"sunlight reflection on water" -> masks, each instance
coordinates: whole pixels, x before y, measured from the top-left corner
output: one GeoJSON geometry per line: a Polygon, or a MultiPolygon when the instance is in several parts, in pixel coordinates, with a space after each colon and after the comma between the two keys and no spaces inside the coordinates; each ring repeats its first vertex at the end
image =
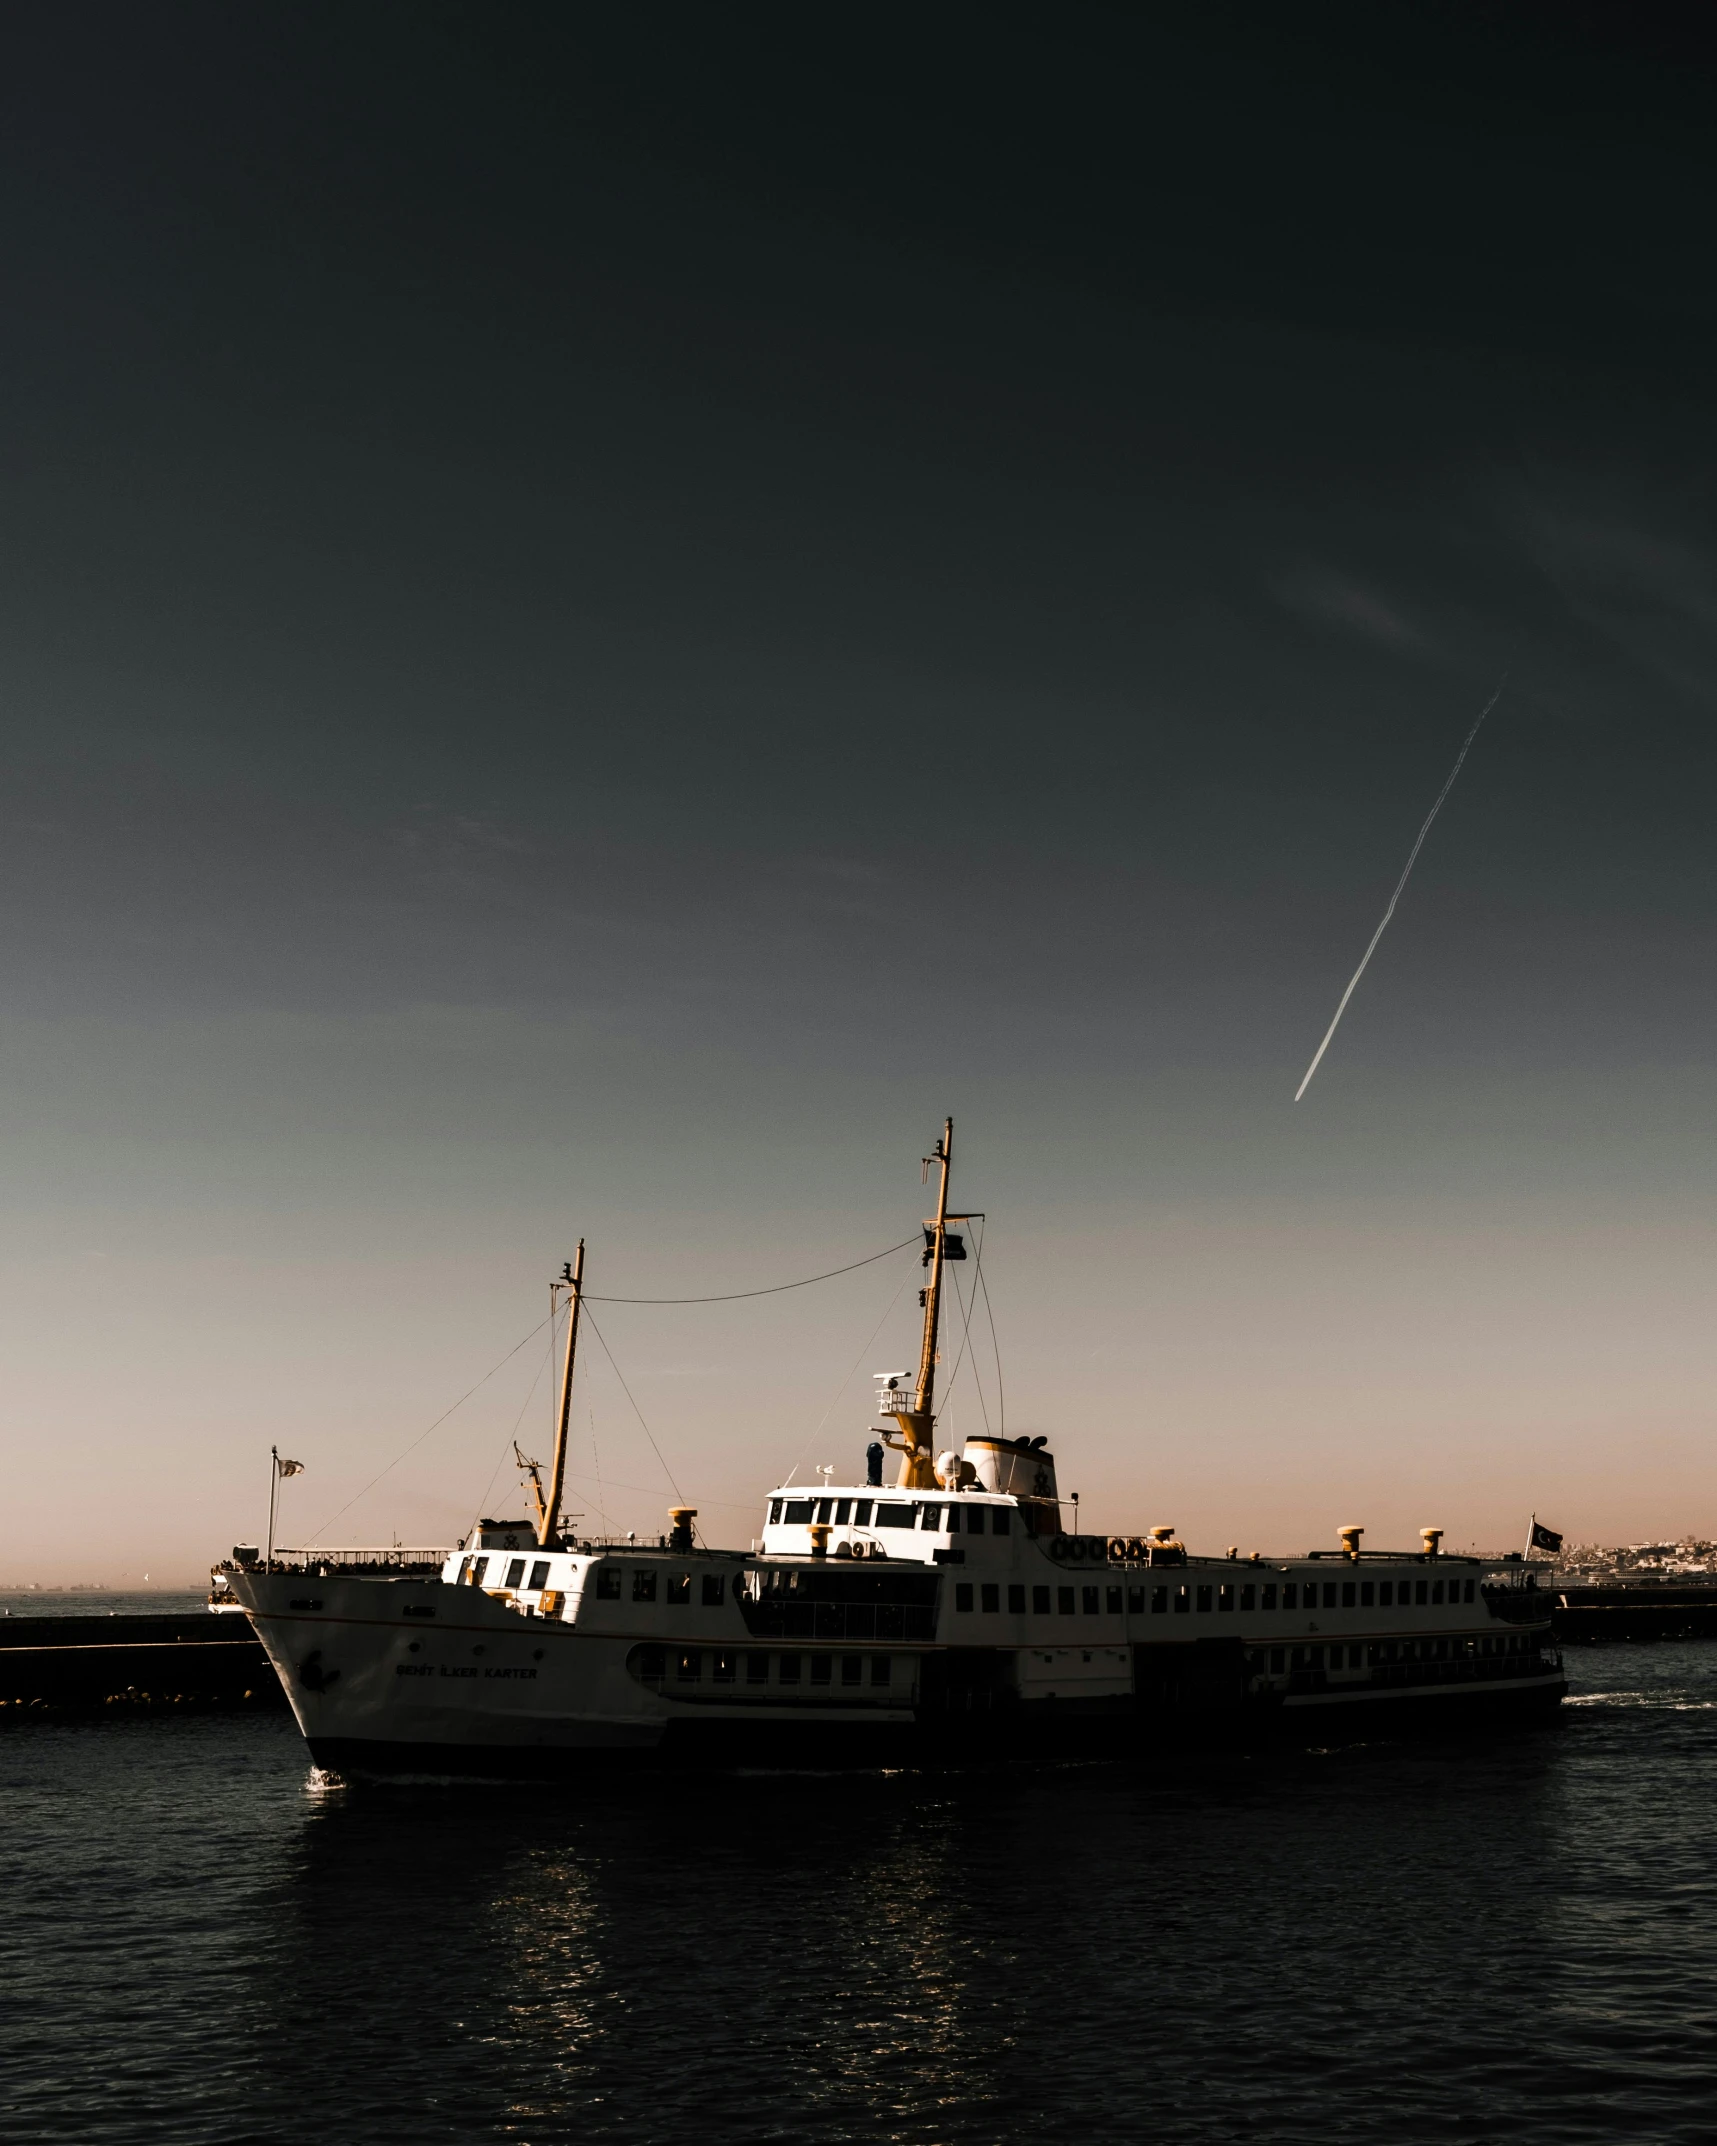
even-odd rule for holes
{"type": "Polygon", "coordinates": [[[1538,2142],[1704,2139],[1712,2080],[1701,2050],[1717,1955],[1706,1819],[1717,1775],[1717,1647],[1575,1653],[1576,1701],[1556,1728],[1492,1741],[1400,1742],[1190,1755],[1168,1737],[1150,1765],[606,1780],[565,1787],[353,1786],[305,1775],[303,1747],[281,1716],[20,1724],[0,1741],[4,1797],[0,2098],[9,2139],[203,2146],[498,2140],[1037,2142],[1169,2130],[1177,2141],[1538,2142]]]}

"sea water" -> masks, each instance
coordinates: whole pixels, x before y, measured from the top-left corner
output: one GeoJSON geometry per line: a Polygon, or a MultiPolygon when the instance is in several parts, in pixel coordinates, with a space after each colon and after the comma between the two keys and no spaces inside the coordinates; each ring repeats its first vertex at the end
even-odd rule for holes
{"type": "Polygon", "coordinates": [[[289,1716],[11,1719],[0,1733],[0,2137],[122,2146],[420,2146],[429,2141],[1086,2141],[1437,2142],[1708,2141],[1717,2131],[1717,1921],[1711,1829],[1717,1802],[1717,1645],[1574,1652],[1575,1697],[1556,1726],[1492,1737],[1398,1738],[1197,1755],[1165,1727],[1155,1754],[1134,1765],[1029,1764],[962,1772],[603,1779],[542,1788],[318,1786],[289,1716]]]}

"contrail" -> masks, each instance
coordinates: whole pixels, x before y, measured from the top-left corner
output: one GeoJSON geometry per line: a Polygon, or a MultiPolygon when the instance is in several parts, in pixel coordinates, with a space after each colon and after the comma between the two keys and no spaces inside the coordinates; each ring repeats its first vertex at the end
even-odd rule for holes
{"type": "Polygon", "coordinates": [[[1294,1097],[1296,1103],[1302,1098],[1333,1036],[1345,1010],[1395,910],[1421,848],[1437,815],[1448,795],[1483,722],[1500,697],[1507,673],[1483,708],[1463,744],[1451,771],[1423,823],[1382,918],[1354,974],[1342,996],[1331,1022],[1294,1097]]]}

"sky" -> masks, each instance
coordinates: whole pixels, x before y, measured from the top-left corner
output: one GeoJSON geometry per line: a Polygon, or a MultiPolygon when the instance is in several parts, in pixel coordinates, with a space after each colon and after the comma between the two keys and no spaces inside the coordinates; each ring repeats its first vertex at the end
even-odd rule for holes
{"type": "Polygon", "coordinates": [[[1518,1545],[1531,1512],[1582,1540],[1717,1534],[1712,1325],[1717,580],[1712,52],[1665,13],[1568,6],[569,10],[496,4],[12,9],[0,31],[1,1080],[5,1373],[0,1399],[0,1583],[184,1584],[266,1525],[271,1445],[302,1462],[279,1516],[283,1541],[452,1543],[477,1513],[520,1509],[510,1446],[547,1451],[546,1285],[584,1237],[593,1315],[574,1405],[569,1504],[588,1531],[656,1531],[687,1501],[709,1541],[745,1546],[788,1470],[862,1474],[872,1371],[916,1363],[919,1271],[910,1249],[802,1291],[698,1308],[599,1302],[768,1288],[899,1244],[927,1212],[918,1161],[955,1117],[955,1207],[982,1210],[988,1318],[949,1332],[944,1430],[1048,1433],[1088,1527],[1179,1526],[1197,1549],[1304,1550],[1361,1523],[1371,1544],[1518,1545]],[[1292,1097],[1464,734],[1505,684],[1306,1099],[1292,1097]]]}

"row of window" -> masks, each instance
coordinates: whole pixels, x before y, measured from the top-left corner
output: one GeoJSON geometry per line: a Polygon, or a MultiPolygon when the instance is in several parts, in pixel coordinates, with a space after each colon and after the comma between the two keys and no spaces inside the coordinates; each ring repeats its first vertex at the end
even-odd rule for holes
{"type": "Polygon", "coordinates": [[[706,1678],[715,1685],[734,1685],[742,1679],[747,1686],[763,1685],[856,1688],[867,1684],[875,1690],[891,1686],[893,1657],[884,1654],[764,1652],[643,1647],[634,1658],[635,1673],[646,1682],[696,1683],[706,1678]]]}
{"type": "MultiPolygon", "coordinates": [[[[483,1587],[491,1561],[488,1557],[467,1557],[462,1561],[457,1583],[483,1587]]],[[[495,1584],[517,1590],[522,1584],[527,1561],[524,1557],[515,1557],[507,1564],[504,1577],[495,1584]]],[[[551,1563],[545,1559],[532,1563],[528,1588],[539,1591],[547,1585],[551,1563]]]]}
{"type": "MultiPolygon", "coordinates": [[[[655,1566],[628,1567],[617,1563],[602,1563],[595,1568],[595,1597],[600,1600],[618,1600],[622,1598],[625,1573],[631,1571],[631,1599],[635,1602],[655,1602],[658,1598],[659,1577],[662,1582],[661,1598],[670,1604],[688,1605],[692,1598],[692,1574],[670,1572],[661,1575],[655,1566]]],[[[701,1602],[704,1607],[719,1607],[725,1599],[725,1574],[705,1572],[701,1578],[701,1602]]]]}
{"type": "MultiPolygon", "coordinates": [[[[1032,1586],[1031,1607],[1035,1614],[1050,1614],[1052,1593],[1055,1613],[1074,1614],[1076,1607],[1088,1614],[1130,1612],[1149,1614],[1272,1611],[1438,1605],[1475,1601],[1475,1579],[1325,1582],[1321,1583],[1219,1583],[1157,1587],[1032,1586]]],[[[660,1597],[670,1604],[690,1604],[693,1575],[609,1562],[596,1566],[595,1595],[600,1600],[621,1600],[626,1570],[631,1569],[631,1600],[652,1603],[660,1597]]],[[[534,1561],[525,1582],[526,1558],[515,1557],[507,1563],[501,1586],[539,1590],[548,1584],[549,1560],[534,1561]]],[[[701,1577],[701,1605],[719,1608],[725,1599],[725,1574],[705,1572],[701,1577]]],[[[482,1587],[491,1559],[467,1557],[460,1568],[460,1580],[482,1587]]],[[[1000,1585],[985,1582],[976,1590],[983,1612],[1000,1612],[1000,1585]]],[[[1007,1586],[1009,1612],[1025,1613],[1027,1586],[1017,1583],[1007,1586]]],[[[955,1586],[955,1610],[974,1610],[974,1584],[960,1583],[955,1586]]],[[[1008,1520],[1008,1508],[988,1508],[999,1523],[1008,1520]]],[[[926,1505],[920,1510],[934,1514],[941,1508],[926,1505]]],[[[985,1509],[972,1507],[968,1519],[985,1509]]]]}
{"type": "Polygon", "coordinates": [[[1415,1662],[1438,1662],[1536,1653],[1536,1636],[1515,1633],[1472,1637],[1462,1636],[1375,1642],[1366,1644],[1320,1643],[1252,1650],[1247,1664],[1255,1674],[1263,1671],[1266,1664],[1273,1675],[1288,1671],[1357,1669],[1415,1662]]]}
{"type": "MultiPolygon", "coordinates": [[[[1475,1580],[1459,1580],[1358,1582],[1351,1582],[1321,1582],[1312,1582],[1135,1586],[1031,1586],[1031,1613],[1042,1615],[1054,1613],[1113,1614],[1150,1614],[1277,1611],[1404,1606],[1475,1601],[1475,1580]]],[[[998,1613],[1001,1607],[1001,1585],[959,1583],[954,1588],[956,1612],[972,1612],[976,1599],[983,1612],[998,1613]]],[[[1027,1587],[1017,1583],[1007,1585],[1007,1608],[1012,1615],[1026,1612],[1027,1587]]]]}
{"type": "MultiPolygon", "coordinates": [[[[886,1654],[770,1652],[645,1646],[633,1658],[635,1673],[647,1683],[732,1685],[856,1689],[886,1689],[892,1684],[892,1657],[886,1654]]],[[[1404,1663],[1426,1663],[1532,1654],[1537,1650],[1532,1636],[1510,1634],[1478,1637],[1446,1637],[1368,1643],[1311,1643],[1252,1650],[1246,1658],[1251,1673],[1283,1674],[1310,1671],[1355,1671],[1404,1663]]]]}
{"type": "Polygon", "coordinates": [[[857,1526],[955,1533],[1008,1535],[1011,1531],[1012,1508],[1001,1506],[926,1503],[826,1497],[771,1500],[769,1511],[770,1524],[857,1526]]]}

